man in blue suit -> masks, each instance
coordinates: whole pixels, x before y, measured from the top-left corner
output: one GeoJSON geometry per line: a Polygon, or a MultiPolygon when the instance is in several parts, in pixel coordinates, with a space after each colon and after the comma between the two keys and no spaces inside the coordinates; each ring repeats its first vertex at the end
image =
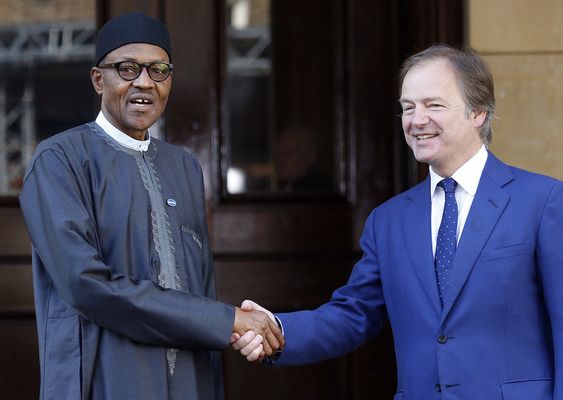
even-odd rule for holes
{"type": "MultiPolygon", "coordinates": [[[[364,257],[355,265],[347,284],[334,292],[330,301],[313,311],[302,311],[277,315],[284,330],[287,345],[275,365],[307,364],[348,353],[375,335],[388,317],[393,331],[398,372],[398,387],[394,400],[466,399],[471,400],[563,400],[563,186],[561,181],[508,166],[487,151],[495,105],[493,80],[484,62],[472,51],[437,45],[406,59],[400,74],[400,99],[404,135],[417,160],[429,164],[429,175],[423,182],[377,207],[368,218],[360,242],[364,257]]],[[[251,332],[239,338],[235,335],[232,346],[250,360],[260,359],[260,338],[251,332]]],[[[255,303],[246,300],[242,309],[263,309],[255,303]]]]}

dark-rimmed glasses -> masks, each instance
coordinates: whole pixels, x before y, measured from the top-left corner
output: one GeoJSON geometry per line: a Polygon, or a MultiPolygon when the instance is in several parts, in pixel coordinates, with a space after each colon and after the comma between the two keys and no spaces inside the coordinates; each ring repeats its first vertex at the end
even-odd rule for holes
{"type": "Polygon", "coordinates": [[[173,64],[159,61],[148,63],[139,63],[132,61],[121,61],[119,62],[99,65],[98,68],[113,68],[117,69],[118,75],[123,79],[127,81],[132,81],[136,79],[140,76],[143,67],[146,68],[148,74],[151,79],[156,82],[161,82],[167,79],[173,69],[173,64]]]}

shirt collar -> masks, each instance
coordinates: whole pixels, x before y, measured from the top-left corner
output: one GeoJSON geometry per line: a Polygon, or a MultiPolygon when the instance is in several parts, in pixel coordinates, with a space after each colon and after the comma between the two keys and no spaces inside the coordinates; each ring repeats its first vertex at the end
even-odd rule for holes
{"type": "Polygon", "coordinates": [[[127,148],[132,149],[138,151],[147,151],[150,144],[150,128],[149,128],[146,140],[141,141],[133,138],[121,131],[112,124],[109,121],[105,116],[102,111],[100,111],[95,121],[106,133],[121,145],[127,148]]]}
{"type": "MultiPolygon", "coordinates": [[[[488,153],[484,144],[482,145],[478,152],[452,174],[452,178],[468,193],[473,196],[475,195],[478,185],[488,157],[488,153]]],[[[434,194],[437,184],[445,178],[437,174],[430,166],[429,170],[431,182],[431,190],[430,194],[432,199],[434,194]]]]}

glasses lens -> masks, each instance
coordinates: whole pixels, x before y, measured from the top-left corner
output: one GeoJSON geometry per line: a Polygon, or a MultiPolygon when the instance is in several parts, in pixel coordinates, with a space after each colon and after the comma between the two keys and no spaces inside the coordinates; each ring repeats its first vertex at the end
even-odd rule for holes
{"type": "Polygon", "coordinates": [[[123,62],[119,64],[118,69],[118,73],[123,79],[128,80],[133,80],[137,78],[140,74],[141,70],[142,67],[138,64],[134,62],[132,62],[126,61],[128,62],[123,62]]]}
{"type": "Polygon", "coordinates": [[[160,82],[164,80],[169,76],[170,72],[170,67],[168,64],[161,62],[154,62],[149,65],[147,69],[150,77],[156,82],[160,82]]]}

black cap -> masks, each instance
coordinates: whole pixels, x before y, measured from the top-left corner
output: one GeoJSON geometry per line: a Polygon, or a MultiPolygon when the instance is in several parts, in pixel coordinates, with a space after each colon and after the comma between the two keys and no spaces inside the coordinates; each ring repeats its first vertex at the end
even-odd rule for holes
{"type": "Polygon", "coordinates": [[[97,35],[95,60],[97,65],[110,52],[124,45],[134,43],[145,43],[155,45],[160,47],[166,51],[171,61],[172,59],[172,50],[171,43],[168,31],[165,25],[157,19],[148,16],[140,12],[131,12],[116,17],[107,22],[100,30],[97,35]]]}

